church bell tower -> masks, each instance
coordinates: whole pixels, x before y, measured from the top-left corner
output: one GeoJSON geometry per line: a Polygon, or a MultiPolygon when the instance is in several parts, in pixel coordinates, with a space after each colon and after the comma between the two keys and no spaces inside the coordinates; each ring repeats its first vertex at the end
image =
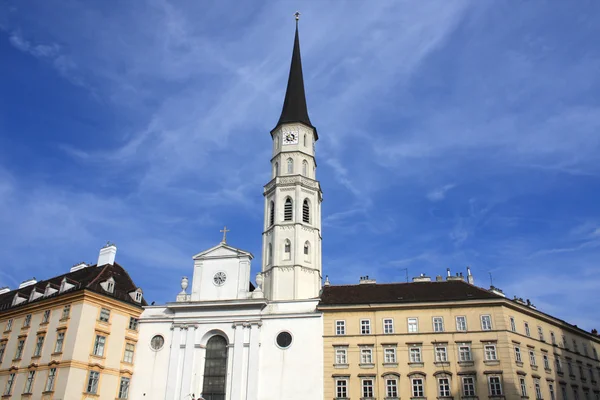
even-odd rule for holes
{"type": "Polygon", "coordinates": [[[276,126],[271,132],[273,143],[273,155],[271,160],[272,178],[264,187],[265,209],[262,256],[262,270],[264,293],[269,300],[299,300],[315,298],[319,296],[322,275],[321,256],[321,212],[322,192],[316,176],[315,144],[318,139],[317,131],[309,119],[305,95],[300,50],[297,12],[294,44],[288,83],[281,115],[276,126]]]}

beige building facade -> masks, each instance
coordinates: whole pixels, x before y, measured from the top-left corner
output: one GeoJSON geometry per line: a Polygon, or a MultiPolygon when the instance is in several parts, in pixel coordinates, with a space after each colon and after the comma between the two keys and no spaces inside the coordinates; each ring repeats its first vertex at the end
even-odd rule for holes
{"type": "Polygon", "coordinates": [[[443,281],[430,281],[424,276],[411,283],[379,284],[364,278],[359,285],[324,286],[319,308],[324,314],[324,399],[545,399],[600,400],[600,337],[539,311],[527,301],[506,299],[499,289],[484,290],[456,277],[443,281]]]}
{"type": "Polygon", "coordinates": [[[127,399],[132,374],[137,340],[137,321],[145,303],[140,289],[135,286],[124,269],[114,262],[115,246],[103,247],[98,266],[76,265],[69,273],[40,282],[33,280],[25,282],[17,289],[0,293],[0,392],[2,399],[42,399],[46,400],[113,399],[127,399]]]}

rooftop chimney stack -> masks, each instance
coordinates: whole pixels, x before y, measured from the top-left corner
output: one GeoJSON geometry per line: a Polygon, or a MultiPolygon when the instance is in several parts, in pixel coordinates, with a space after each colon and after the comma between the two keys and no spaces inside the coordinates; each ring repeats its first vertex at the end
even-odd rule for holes
{"type": "Polygon", "coordinates": [[[376,282],[376,280],[374,279],[370,279],[368,275],[364,276],[362,276],[361,275],[359,284],[375,284],[376,282]]]}
{"type": "Polygon", "coordinates": [[[451,275],[451,273],[450,268],[447,268],[447,277],[450,277],[451,275]]]}
{"type": "Polygon", "coordinates": [[[471,270],[469,266],[467,266],[467,282],[472,285],[474,285],[474,278],[471,272],[471,270]]]}
{"type": "Polygon", "coordinates": [[[109,241],[100,251],[97,266],[102,266],[108,264],[113,265],[115,261],[115,257],[116,255],[117,249],[116,245],[112,244],[109,241]]]}

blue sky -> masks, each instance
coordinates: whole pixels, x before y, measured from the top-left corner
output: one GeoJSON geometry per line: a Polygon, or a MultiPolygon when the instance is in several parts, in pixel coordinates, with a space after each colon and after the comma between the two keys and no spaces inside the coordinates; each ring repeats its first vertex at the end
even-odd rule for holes
{"type": "Polygon", "coordinates": [[[599,4],[595,2],[471,2],[329,1],[211,2],[154,0],[145,2],[89,1],[37,2],[3,1],[0,8],[0,284],[12,287],[33,275],[40,280],[63,272],[79,261],[95,262],[99,248],[108,240],[118,244],[117,260],[129,270],[149,301],[166,302],[175,299],[181,276],[192,274],[192,255],[218,243],[223,224],[230,228],[229,244],[254,252],[253,272],[259,271],[263,205],[262,186],[270,179],[270,135],[281,111],[293,40],[293,11],[302,11],[300,34],[309,113],[321,136],[317,146],[318,176],[323,188],[323,269],[334,284],[354,283],[367,274],[381,282],[404,281],[406,267],[410,276],[444,274],[447,267],[462,273],[469,264],[479,285],[489,287],[490,278],[509,295],[530,298],[540,309],[588,329],[596,327],[600,306],[600,212],[598,205],[600,166],[600,46],[599,4]]]}

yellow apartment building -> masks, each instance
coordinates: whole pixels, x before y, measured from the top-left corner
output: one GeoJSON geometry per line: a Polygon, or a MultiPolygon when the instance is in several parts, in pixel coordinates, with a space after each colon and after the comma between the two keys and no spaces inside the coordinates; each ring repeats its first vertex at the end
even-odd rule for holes
{"type": "Polygon", "coordinates": [[[358,285],[335,286],[325,283],[319,307],[324,318],[324,399],[379,399],[383,400],[412,399],[469,399],[600,400],[600,364],[598,357],[600,338],[595,330],[591,333],[537,310],[530,302],[517,299],[509,299],[497,288],[487,290],[475,286],[469,269],[467,277],[449,276],[444,280],[440,277],[433,281],[425,276],[414,278],[412,283],[378,284],[364,276],[358,285]]]}
{"type": "Polygon", "coordinates": [[[89,266],[83,263],[74,266],[69,273],[38,282],[34,278],[24,282],[16,289],[0,288],[0,394],[3,399],[61,400],[98,399],[128,399],[129,385],[132,375],[137,337],[137,321],[145,302],[141,291],[133,282],[125,270],[114,261],[116,250],[115,245],[107,245],[101,250],[97,265],[89,266]]]}

